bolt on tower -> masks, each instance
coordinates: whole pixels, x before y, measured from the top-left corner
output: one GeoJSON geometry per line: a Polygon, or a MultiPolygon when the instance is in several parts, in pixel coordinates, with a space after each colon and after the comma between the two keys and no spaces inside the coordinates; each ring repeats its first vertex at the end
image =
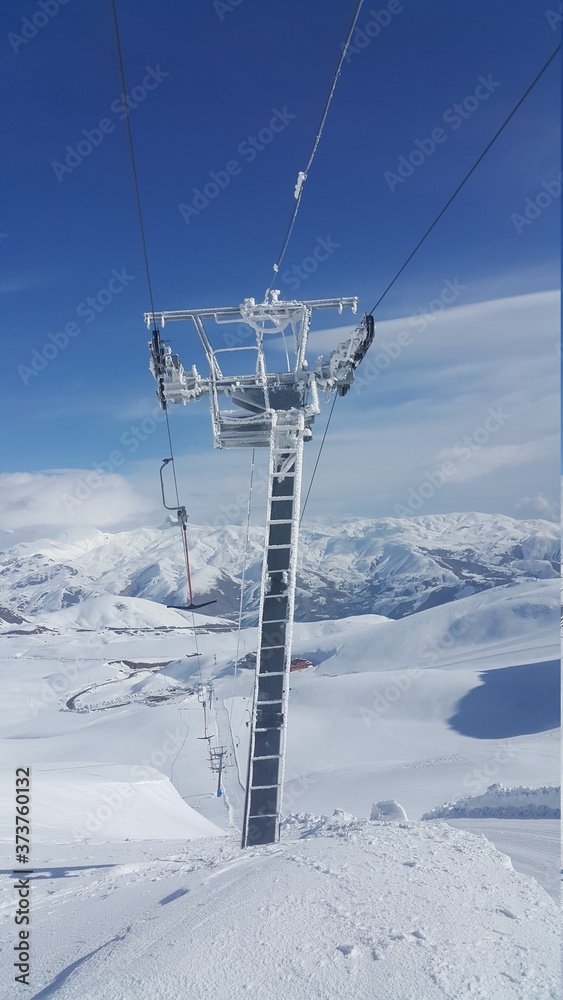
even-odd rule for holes
{"type": "Polygon", "coordinates": [[[157,382],[157,395],[162,409],[169,403],[186,403],[208,395],[210,402],[214,444],[217,448],[245,447],[269,449],[268,499],[259,616],[259,633],[242,840],[243,847],[277,841],[281,817],[292,636],[294,617],[298,531],[304,442],[312,438],[312,423],[320,411],[319,392],[345,394],[354,380],[354,373],[374,338],[374,321],[368,314],[327,359],[320,357],[310,370],[306,357],[309,328],[315,310],[357,308],[357,297],[304,301],[280,301],[278,291],[272,289],[261,304],[247,298],[240,306],[144,314],[147,327],[154,329],[150,343],[151,370],[157,382]],[[170,321],[191,321],[195,326],[206,356],[209,374],[201,377],[195,366],[187,371],[157,331],[170,321]],[[254,334],[254,343],[227,347],[213,348],[205,325],[242,324],[254,334]],[[264,347],[267,338],[282,335],[288,370],[268,372],[264,347]],[[292,331],[292,351],[287,350],[285,331],[292,331]],[[223,374],[234,366],[241,365],[236,374],[223,374]]]}

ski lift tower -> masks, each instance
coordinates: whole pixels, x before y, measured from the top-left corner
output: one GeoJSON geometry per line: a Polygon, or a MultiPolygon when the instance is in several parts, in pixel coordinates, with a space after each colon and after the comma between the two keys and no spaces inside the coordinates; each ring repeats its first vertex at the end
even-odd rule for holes
{"type": "Polygon", "coordinates": [[[345,394],[354,380],[354,373],[374,338],[374,319],[367,314],[353,332],[326,359],[319,357],[315,368],[310,369],[306,357],[309,328],[314,310],[357,310],[357,297],[304,301],[281,301],[277,290],[271,290],[261,304],[250,298],[237,307],[184,310],[145,314],[146,325],[152,330],[150,367],[157,383],[157,396],[163,410],[170,403],[185,403],[209,396],[215,448],[270,448],[266,530],[261,586],[259,634],[242,841],[242,847],[276,842],[279,836],[283,788],[287,713],[295,592],[303,443],[312,438],[312,423],[320,411],[319,392],[345,394]],[[171,321],[191,321],[195,326],[207,358],[209,374],[202,378],[195,367],[185,371],[179,359],[161,338],[158,330],[171,321]],[[243,346],[212,348],[206,327],[212,324],[243,324],[253,332],[255,342],[250,346],[246,336],[243,346]],[[285,336],[285,330],[293,334],[292,361],[286,348],[287,371],[268,372],[263,343],[275,334],[285,336]],[[238,355],[235,362],[250,362],[239,375],[223,374],[222,366],[232,367],[233,358],[226,355],[238,355]]]}

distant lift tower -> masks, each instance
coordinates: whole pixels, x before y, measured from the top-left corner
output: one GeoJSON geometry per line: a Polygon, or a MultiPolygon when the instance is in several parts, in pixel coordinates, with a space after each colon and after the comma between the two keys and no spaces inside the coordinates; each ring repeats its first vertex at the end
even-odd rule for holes
{"type": "Polygon", "coordinates": [[[295,592],[303,443],[313,437],[311,427],[319,410],[319,392],[346,394],[374,336],[374,319],[367,314],[353,331],[326,359],[319,357],[315,368],[310,369],[305,355],[313,310],[357,308],[356,297],[306,301],[280,301],[278,291],[272,290],[261,304],[247,298],[240,306],[144,314],[147,326],[154,331],[150,342],[151,370],[156,379],[158,400],[164,409],[169,402],[185,404],[206,394],[210,399],[214,444],[216,448],[239,447],[270,449],[266,533],[262,573],[257,660],[242,841],[242,847],[276,842],[279,836],[286,741],[286,728],[295,592]],[[202,378],[194,366],[187,371],[157,332],[169,321],[193,321],[206,355],[210,373],[202,378]],[[287,371],[267,372],[264,341],[275,334],[284,336],[289,327],[292,334],[291,352],[286,350],[287,371]],[[244,324],[245,335],[237,338],[244,346],[212,348],[206,327],[214,324],[244,324]],[[223,370],[241,366],[247,360],[247,373],[223,374],[223,370]],[[254,344],[248,344],[254,331],[254,344]]]}

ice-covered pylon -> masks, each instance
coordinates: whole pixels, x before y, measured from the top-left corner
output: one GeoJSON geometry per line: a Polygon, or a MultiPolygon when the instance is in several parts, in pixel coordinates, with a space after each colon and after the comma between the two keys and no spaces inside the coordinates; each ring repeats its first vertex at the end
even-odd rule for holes
{"type": "Polygon", "coordinates": [[[160,405],[191,402],[205,395],[209,396],[215,448],[268,447],[270,455],[265,547],[262,573],[256,677],[253,703],[242,846],[273,843],[278,839],[282,804],[291,647],[294,615],[303,443],[312,437],[312,423],[320,411],[319,390],[346,395],[357,368],[374,338],[373,318],[367,315],[326,361],[319,357],[316,367],[310,368],[306,356],[311,317],[315,310],[357,308],[356,297],[305,301],[279,299],[280,292],[272,289],[261,304],[249,297],[240,306],[145,314],[145,320],[153,332],[149,346],[160,405]],[[187,371],[159,335],[166,322],[191,320],[196,327],[208,364],[208,374],[201,377],[195,365],[187,371]],[[265,343],[274,337],[282,338],[287,371],[267,371],[265,343]],[[237,332],[222,340],[229,345],[213,349],[208,328],[238,323],[237,332]],[[288,350],[285,335],[288,328],[292,334],[292,349],[288,350]]]}

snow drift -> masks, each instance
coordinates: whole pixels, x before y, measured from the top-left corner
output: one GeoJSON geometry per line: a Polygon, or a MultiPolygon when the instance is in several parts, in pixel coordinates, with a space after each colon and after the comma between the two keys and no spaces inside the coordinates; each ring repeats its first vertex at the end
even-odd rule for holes
{"type": "Polygon", "coordinates": [[[534,788],[524,786],[504,787],[498,782],[489,786],[483,794],[462,798],[453,803],[446,803],[433,809],[422,815],[421,820],[432,820],[440,818],[503,818],[524,819],[528,818],[559,819],[561,814],[560,805],[560,787],[550,785],[534,788]]]}

